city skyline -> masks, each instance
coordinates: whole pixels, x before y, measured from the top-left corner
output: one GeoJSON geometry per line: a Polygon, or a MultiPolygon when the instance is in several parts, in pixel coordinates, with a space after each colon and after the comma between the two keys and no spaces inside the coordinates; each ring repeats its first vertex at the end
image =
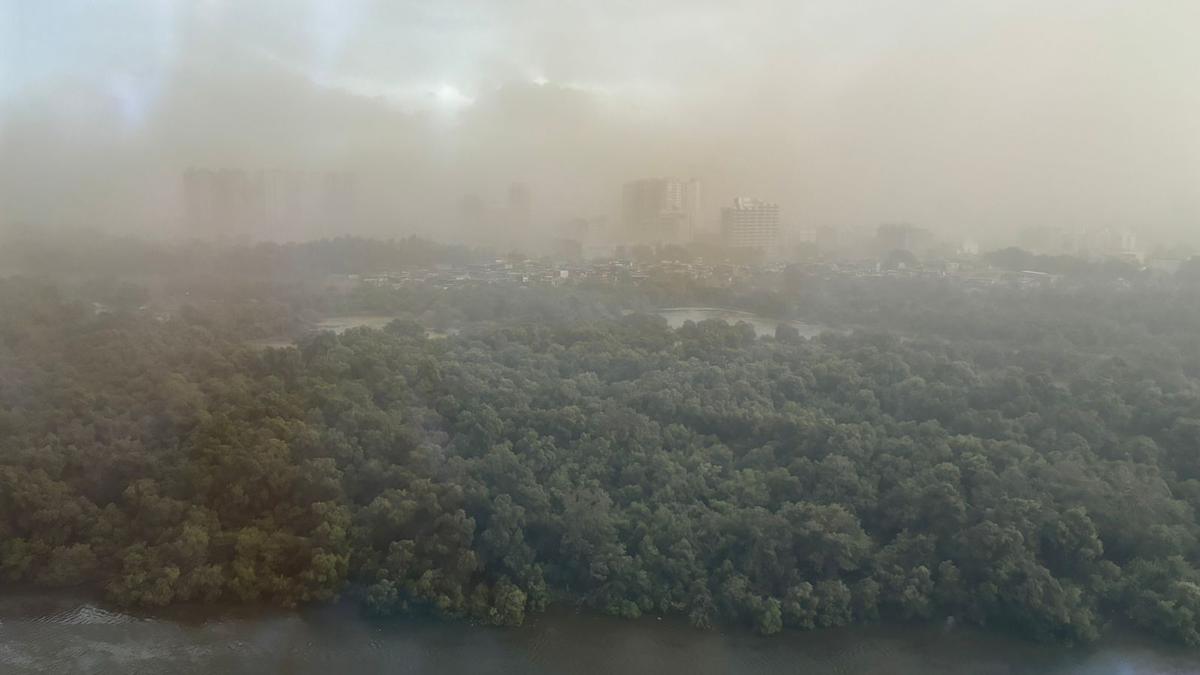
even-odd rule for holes
{"type": "MultiPolygon", "coordinates": [[[[755,194],[780,204],[783,231],[821,227],[870,229],[887,222],[910,222],[992,245],[1028,228],[1130,229],[1145,246],[1200,239],[1200,95],[1193,73],[1200,47],[1184,28],[1200,22],[1197,3],[1138,4],[1111,0],[938,4],[904,7],[880,1],[728,4],[667,2],[628,12],[517,0],[503,9],[480,3],[388,7],[363,1],[159,3],[60,1],[54,3],[0,2],[0,218],[6,226],[88,226],[124,233],[160,233],[186,166],[334,168],[359,173],[362,223],[353,232],[439,234],[454,226],[460,195],[517,180],[534,187],[536,216],[552,224],[586,213],[620,218],[619,184],[639,177],[676,175],[700,181],[707,204],[723,204],[738,195],[755,194]]],[[[706,206],[702,226],[716,230],[717,212],[706,206]]]]}
{"type": "MultiPolygon", "coordinates": [[[[457,213],[454,227],[432,237],[442,241],[471,243],[505,249],[548,252],[566,250],[610,252],[616,247],[637,244],[697,244],[718,242],[732,249],[770,250],[775,257],[790,257],[798,246],[828,253],[839,250],[882,253],[897,249],[918,252],[954,250],[971,256],[980,253],[980,245],[973,237],[960,237],[911,223],[864,223],[852,229],[805,223],[804,214],[787,214],[773,201],[742,196],[704,208],[698,180],[666,177],[633,179],[622,184],[619,218],[605,214],[551,219],[535,210],[534,185],[512,180],[490,191],[464,193],[452,207],[457,213]],[[718,224],[714,229],[699,225],[707,220],[718,224]]],[[[354,171],[218,168],[190,167],[182,173],[177,229],[183,236],[232,237],[293,240],[329,236],[329,225],[353,226],[358,207],[360,175],[354,171]]],[[[1148,245],[1127,228],[1105,226],[1092,228],[1028,228],[990,246],[992,250],[1014,245],[1039,254],[1136,259],[1187,254],[1191,248],[1158,244],[1148,245]]]]}

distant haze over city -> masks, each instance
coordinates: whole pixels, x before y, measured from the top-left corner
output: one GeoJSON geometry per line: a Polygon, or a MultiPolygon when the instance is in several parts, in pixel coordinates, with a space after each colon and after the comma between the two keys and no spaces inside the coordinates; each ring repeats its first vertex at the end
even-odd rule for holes
{"type": "Polygon", "coordinates": [[[163,237],[223,235],[287,241],[344,234],[414,235],[494,245],[523,245],[552,238],[630,241],[630,221],[659,223],[677,240],[719,235],[723,222],[759,223],[763,214],[734,205],[766,205],[784,237],[823,230],[874,234],[881,225],[901,223],[991,248],[1090,234],[1111,239],[1114,250],[1195,245],[1200,237],[1200,45],[1200,3],[1186,1],[1024,0],[1005,2],[765,1],[729,2],[370,2],[365,0],[104,2],[0,0],[0,227],[86,227],[163,237]],[[652,199],[644,181],[671,179],[672,210],[663,218],[631,214],[631,201],[652,199]]]}

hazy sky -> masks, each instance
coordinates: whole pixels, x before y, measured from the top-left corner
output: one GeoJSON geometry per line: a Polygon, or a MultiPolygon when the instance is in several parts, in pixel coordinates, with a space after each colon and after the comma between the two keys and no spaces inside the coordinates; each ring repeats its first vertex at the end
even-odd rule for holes
{"type": "Polygon", "coordinates": [[[539,221],[549,224],[573,215],[615,214],[621,180],[648,175],[698,177],[711,213],[738,193],[779,202],[788,225],[862,228],[893,220],[979,233],[984,240],[1032,226],[1120,226],[1151,236],[1195,237],[1200,226],[1200,6],[1196,0],[1007,0],[623,1],[540,0],[395,2],[379,0],[0,0],[0,214],[10,222],[96,224],[108,227],[168,230],[179,171],[188,166],[354,168],[367,177],[373,232],[435,232],[466,191],[498,203],[511,180],[530,184],[539,221]]]}

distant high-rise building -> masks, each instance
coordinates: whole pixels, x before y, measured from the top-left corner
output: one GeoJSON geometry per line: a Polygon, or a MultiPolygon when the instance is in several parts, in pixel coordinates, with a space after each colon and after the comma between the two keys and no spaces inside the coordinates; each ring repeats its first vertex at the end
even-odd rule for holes
{"type": "Polygon", "coordinates": [[[223,236],[245,234],[254,219],[254,188],[244,171],[227,169],[215,170],[199,168],[189,168],[184,175],[184,195],[187,226],[194,233],[206,236],[223,236]]]}
{"type": "Polygon", "coordinates": [[[818,237],[818,229],[811,227],[797,227],[792,232],[790,239],[792,244],[816,244],[818,237]]]}
{"type": "Polygon", "coordinates": [[[698,181],[672,178],[651,178],[628,182],[623,187],[622,221],[630,237],[636,241],[649,242],[685,242],[695,238],[700,206],[700,186],[698,181]]]}
{"type": "Polygon", "coordinates": [[[351,172],[261,171],[248,172],[240,169],[219,169],[190,168],[183,174],[185,220],[189,230],[199,236],[309,236],[327,233],[334,229],[343,230],[356,220],[357,177],[351,172]]]}
{"type": "Polygon", "coordinates": [[[342,226],[358,217],[356,209],[358,202],[358,184],[357,175],[351,172],[341,171],[332,171],[320,174],[321,186],[320,194],[322,215],[325,219],[337,222],[342,226]]]}
{"type": "Polygon", "coordinates": [[[512,224],[519,227],[528,226],[531,218],[532,200],[530,189],[524,183],[512,183],[509,188],[508,195],[508,204],[509,218],[512,224]]]}
{"type": "Polygon", "coordinates": [[[214,183],[211,171],[192,167],[186,170],[183,175],[183,202],[185,225],[189,231],[195,232],[204,229],[206,224],[214,219],[212,212],[214,208],[214,199],[211,194],[212,187],[214,183]]]}
{"type": "Polygon", "coordinates": [[[835,228],[830,226],[822,226],[815,229],[815,242],[819,249],[827,252],[838,247],[841,242],[839,231],[835,228]]]}
{"type": "Polygon", "coordinates": [[[1092,256],[1106,257],[1110,256],[1134,258],[1140,258],[1136,237],[1131,231],[1121,228],[1103,227],[1087,230],[1084,234],[1080,253],[1092,256]]]}
{"type": "Polygon", "coordinates": [[[463,196],[459,203],[459,218],[460,234],[467,237],[477,237],[484,231],[486,216],[486,206],[482,198],[478,194],[470,193],[463,196]]]}
{"type": "Polygon", "coordinates": [[[778,245],[780,232],[779,223],[779,205],[754,199],[740,197],[735,199],[732,207],[722,208],[722,233],[727,246],[740,249],[770,250],[778,245]]]}
{"type": "Polygon", "coordinates": [[[919,252],[929,247],[933,243],[933,238],[930,232],[922,228],[907,224],[886,224],[878,227],[875,240],[882,255],[898,250],[913,252],[919,252]]]}

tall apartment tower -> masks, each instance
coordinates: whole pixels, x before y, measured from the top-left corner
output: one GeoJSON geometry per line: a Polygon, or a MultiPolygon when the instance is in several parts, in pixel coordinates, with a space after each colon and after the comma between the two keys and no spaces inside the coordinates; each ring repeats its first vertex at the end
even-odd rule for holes
{"type": "Polygon", "coordinates": [[[627,233],[635,242],[687,242],[695,237],[700,209],[700,186],[698,181],[673,178],[649,178],[629,182],[624,185],[622,198],[622,221],[627,233]]]}
{"type": "Polygon", "coordinates": [[[779,223],[779,208],[777,204],[769,203],[754,199],[740,197],[735,199],[732,207],[722,208],[722,232],[726,245],[732,248],[765,250],[769,251],[778,245],[780,232],[779,223]]]}
{"type": "Polygon", "coordinates": [[[214,170],[199,168],[189,168],[183,175],[186,224],[192,232],[204,236],[224,236],[245,234],[253,223],[259,211],[253,182],[245,171],[228,169],[214,170]]]}
{"type": "Polygon", "coordinates": [[[509,219],[511,225],[521,228],[526,228],[530,225],[532,208],[532,195],[529,187],[525,183],[514,182],[509,187],[507,199],[509,219]]]}
{"type": "Polygon", "coordinates": [[[877,229],[876,240],[881,253],[885,254],[895,250],[904,250],[919,254],[933,243],[933,236],[928,230],[908,224],[901,223],[880,225],[877,229]]]}
{"type": "Polygon", "coordinates": [[[217,170],[193,167],[184,172],[183,180],[185,219],[190,232],[198,236],[251,236],[308,237],[326,235],[331,231],[343,231],[357,221],[357,177],[353,172],[337,171],[313,172],[306,171],[221,169],[217,170]]]}

